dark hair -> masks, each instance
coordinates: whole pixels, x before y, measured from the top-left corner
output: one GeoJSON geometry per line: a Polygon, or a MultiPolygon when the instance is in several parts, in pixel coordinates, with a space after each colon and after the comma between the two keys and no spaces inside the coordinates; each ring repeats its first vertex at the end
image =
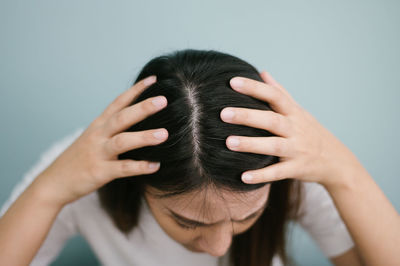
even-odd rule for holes
{"type": "MultiPolygon", "coordinates": [[[[145,186],[151,186],[170,195],[176,195],[203,188],[208,185],[239,192],[254,190],[266,184],[246,184],[241,181],[241,175],[245,170],[258,169],[279,162],[279,157],[232,151],[227,148],[225,142],[228,135],[253,136],[276,136],[268,131],[224,122],[220,118],[220,112],[225,107],[231,106],[267,110],[271,110],[269,104],[233,90],[228,83],[233,76],[240,76],[262,81],[258,71],[250,64],[234,56],[212,50],[207,51],[187,49],[156,57],[145,65],[136,79],[135,83],[151,75],[157,75],[157,82],[146,89],[131,105],[153,96],[164,95],[168,101],[167,107],[126,130],[130,132],[159,128],[166,128],[169,133],[168,140],[158,145],[145,147],[129,151],[119,155],[119,159],[147,160],[161,162],[160,169],[153,174],[116,179],[99,189],[100,202],[112,218],[115,224],[122,232],[127,233],[137,225],[141,201],[145,186]]],[[[297,208],[299,200],[292,197],[298,195],[298,187],[294,180],[283,180],[272,183],[267,208],[253,226],[245,232],[235,236],[230,249],[232,266],[253,266],[270,265],[273,257],[277,253],[286,263],[285,236],[287,222],[297,208]]]]}

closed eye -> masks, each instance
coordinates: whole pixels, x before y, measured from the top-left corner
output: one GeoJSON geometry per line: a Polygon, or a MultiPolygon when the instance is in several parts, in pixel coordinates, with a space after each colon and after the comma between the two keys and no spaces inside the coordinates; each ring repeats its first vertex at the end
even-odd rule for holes
{"type": "MultiPolygon", "coordinates": [[[[193,224],[189,223],[181,222],[178,220],[174,218],[174,221],[182,228],[188,230],[194,230],[199,227],[205,227],[205,225],[201,224],[193,224]]],[[[244,224],[245,224],[258,217],[261,212],[261,210],[259,213],[255,213],[252,215],[241,221],[236,221],[233,223],[244,224]]]]}
{"type": "Polygon", "coordinates": [[[181,223],[177,221],[175,221],[181,228],[189,230],[193,230],[197,228],[199,226],[195,225],[188,225],[181,223]]]}
{"type": "MultiPolygon", "coordinates": [[[[185,229],[195,229],[198,227],[209,227],[217,223],[209,224],[207,224],[197,221],[186,218],[178,214],[167,208],[166,208],[169,212],[169,216],[181,227],[185,229]]],[[[251,214],[245,218],[241,220],[232,220],[234,224],[235,223],[244,224],[251,220],[252,220],[257,217],[264,211],[267,206],[267,201],[260,209],[251,214]]]]}

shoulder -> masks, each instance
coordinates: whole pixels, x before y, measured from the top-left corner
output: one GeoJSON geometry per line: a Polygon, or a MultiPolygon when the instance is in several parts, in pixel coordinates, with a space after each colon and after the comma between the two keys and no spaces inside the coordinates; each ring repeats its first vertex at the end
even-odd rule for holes
{"type": "MultiPolygon", "coordinates": [[[[50,229],[43,243],[33,259],[30,265],[49,265],[61,250],[64,244],[69,238],[78,233],[78,227],[73,210],[72,205],[68,204],[59,212],[50,229]]],[[[0,213],[1,217],[20,195],[32,182],[35,178],[53,162],[67,147],[73,143],[75,139],[79,137],[84,130],[83,128],[77,128],[64,137],[53,143],[43,152],[40,155],[38,159],[25,173],[14,187],[9,197],[2,207],[0,213]]]]}
{"type": "Polygon", "coordinates": [[[331,197],[325,188],[321,185],[317,183],[307,182],[303,182],[303,193],[300,206],[298,222],[303,228],[316,242],[326,256],[331,257],[337,256],[351,248],[354,244],[345,224],[341,218],[331,197]]]}
{"type": "Polygon", "coordinates": [[[306,211],[311,206],[317,204],[321,204],[332,201],[328,193],[325,188],[321,185],[317,183],[313,182],[303,182],[301,183],[302,187],[302,195],[300,209],[302,213],[306,211]]]}
{"type": "Polygon", "coordinates": [[[79,127],[67,135],[57,141],[53,143],[41,154],[36,162],[24,173],[22,177],[14,187],[9,197],[2,207],[0,211],[0,216],[2,216],[9,207],[19,196],[32,182],[36,177],[52,163],[55,159],[81,135],[84,130],[84,127],[79,127]]]}
{"type": "Polygon", "coordinates": [[[312,230],[315,225],[323,221],[325,223],[330,223],[338,221],[338,214],[335,206],[332,199],[326,189],[321,185],[317,183],[309,182],[302,182],[302,192],[300,202],[298,220],[302,226],[306,229],[312,230]]]}

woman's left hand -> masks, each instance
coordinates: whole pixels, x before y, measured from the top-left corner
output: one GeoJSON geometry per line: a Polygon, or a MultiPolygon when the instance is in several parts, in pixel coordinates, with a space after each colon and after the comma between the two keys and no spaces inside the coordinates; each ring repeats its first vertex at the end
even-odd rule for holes
{"type": "Polygon", "coordinates": [[[269,103],[273,111],[258,110],[245,108],[231,107],[224,108],[221,112],[221,119],[225,122],[253,127],[266,130],[276,135],[271,137],[260,137],[228,136],[226,143],[228,148],[234,151],[280,156],[280,162],[261,169],[247,171],[242,174],[242,180],[246,183],[257,183],[274,181],[289,178],[293,178],[304,181],[317,182],[325,186],[330,186],[340,184],[346,180],[345,174],[349,167],[360,166],[359,162],[353,153],[331,133],[325,128],[309,113],[299,105],[295,101],[287,91],[266,72],[261,72],[261,76],[264,82],[254,80],[242,77],[231,78],[230,84],[235,91],[239,92],[269,103]],[[251,174],[252,178],[246,179],[247,174],[251,174]],[[229,119],[229,111],[234,113],[229,119]]]}

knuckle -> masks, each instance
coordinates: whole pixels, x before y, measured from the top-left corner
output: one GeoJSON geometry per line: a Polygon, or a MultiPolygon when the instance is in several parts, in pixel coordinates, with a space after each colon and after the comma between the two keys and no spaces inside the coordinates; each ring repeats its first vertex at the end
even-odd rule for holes
{"type": "Polygon", "coordinates": [[[280,178],[281,178],[281,169],[279,167],[275,167],[270,170],[270,175],[277,180],[280,178]]]}
{"type": "Polygon", "coordinates": [[[115,116],[115,123],[118,124],[124,124],[126,119],[124,113],[122,112],[118,112],[115,116]]]}
{"type": "Polygon", "coordinates": [[[276,113],[274,111],[270,110],[265,110],[261,111],[264,112],[264,115],[268,121],[270,121],[274,118],[273,117],[276,113]]]}
{"type": "Polygon", "coordinates": [[[273,128],[279,129],[282,123],[281,119],[282,118],[276,115],[272,115],[270,118],[270,123],[273,128]]]}
{"type": "Polygon", "coordinates": [[[115,135],[113,138],[113,142],[112,140],[114,150],[121,150],[124,146],[125,142],[123,136],[121,135],[115,135]]]}
{"type": "Polygon", "coordinates": [[[138,135],[139,140],[140,144],[145,144],[149,142],[149,140],[151,141],[153,137],[151,135],[151,131],[150,133],[148,132],[140,132],[138,135]]]}
{"type": "Polygon", "coordinates": [[[267,118],[269,124],[271,128],[274,128],[280,131],[282,131],[287,132],[288,128],[287,122],[285,117],[277,113],[271,112],[273,111],[268,111],[267,118]]]}
{"type": "Polygon", "coordinates": [[[157,132],[157,130],[155,130],[153,131],[147,132],[143,134],[143,139],[145,142],[152,143],[158,139],[153,135],[153,134],[157,132]]]}
{"type": "Polygon", "coordinates": [[[100,165],[97,163],[93,162],[89,164],[88,170],[91,177],[95,179],[100,179],[103,172],[100,165]]]}
{"type": "Polygon", "coordinates": [[[128,160],[125,160],[121,162],[120,166],[120,170],[122,175],[127,175],[131,174],[131,173],[134,168],[132,164],[133,164],[132,162],[128,160]]]}
{"type": "Polygon", "coordinates": [[[156,109],[152,102],[153,98],[149,99],[141,104],[141,109],[142,109],[144,113],[151,113],[156,109]]]}
{"type": "Polygon", "coordinates": [[[274,102],[278,104],[279,106],[281,103],[281,98],[278,90],[274,88],[269,91],[269,97],[271,98],[271,102],[274,102]]]}
{"type": "Polygon", "coordinates": [[[288,156],[289,154],[289,149],[288,142],[286,141],[281,141],[281,155],[285,155],[288,156]]]}
{"type": "Polygon", "coordinates": [[[271,145],[274,152],[274,153],[279,154],[283,153],[282,152],[282,146],[280,142],[276,140],[271,144],[273,145],[271,145]]]}
{"type": "Polygon", "coordinates": [[[263,83],[258,81],[256,82],[255,82],[254,86],[256,90],[265,90],[265,83],[263,83]]]}
{"type": "Polygon", "coordinates": [[[236,110],[235,112],[237,115],[233,118],[234,120],[236,116],[237,118],[237,120],[246,121],[249,117],[250,116],[248,111],[244,109],[240,109],[242,110],[236,110]]]}
{"type": "Polygon", "coordinates": [[[125,105],[126,101],[124,95],[125,94],[123,94],[119,95],[119,96],[115,98],[114,103],[114,105],[119,105],[117,106],[125,105]]]}
{"type": "Polygon", "coordinates": [[[235,137],[237,138],[239,142],[235,148],[246,149],[251,148],[252,144],[251,146],[251,138],[247,137],[235,137]]]}
{"type": "Polygon", "coordinates": [[[144,173],[147,172],[149,172],[149,162],[145,161],[141,161],[139,165],[140,171],[144,173]]]}
{"type": "Polygon", "coordinates": [[[102,135],[102,133],[101,128],[93,128],[87,136],[87,139],[89,143],[97,143],[99,139],[102,135]]]}
{"type": "Polygon", "coordinates": [[[286,132],[288,134],[292,135],[292,134],[294,130],[293,123],[286,117],[282,117],[281,120],[283,121],[282,124],[282,131],[286,132]]]}

